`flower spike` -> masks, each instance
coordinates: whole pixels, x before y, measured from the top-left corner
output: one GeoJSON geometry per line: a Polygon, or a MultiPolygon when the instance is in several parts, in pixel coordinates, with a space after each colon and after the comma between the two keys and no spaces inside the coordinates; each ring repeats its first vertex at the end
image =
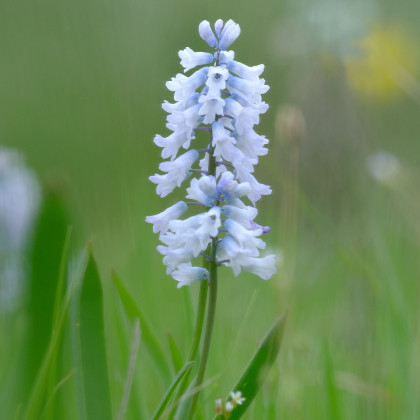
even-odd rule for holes
{"type": "MultiPolygon", "coordinates": [[[[270,229],[255,222],[258,212],[254,204],[263,196],[271,193],[270,187],[258,182],[254,175],[254,168],[261,156],[267,154],[267,139],[253,130],[258,123],[261,115],[267,111],[268,105],[262,101],[262,96],[269,88],[261,77],[265,65],[249,66],[234,60],[234,51],[226,51],[240,34],[240,26],[231,19],[224,23],[220,18],[214,25],[214,31],[207,20],[199,24],[199,36],[214,50],[210,52],[197,52],[188,47],[178,52],[185,73],[195,69],[189,76],[179,73],[165,84],[174,95],[174,103],[164,101],[162,107],[167,113],[167,128],[173,132],[165,138],[157,134],[153,142],[162,149],[162,157],[169,160],[160,164],[159,169],[165,174],[155,174],[149,178],[156,186],[157,193],[162,197],[169,195],[187,179],[191,178],[186,198],[193,201],[188,203],[180,201],[161,213],[146,218],[147,222],[152,223],[154,232],[159,232],[162,245],[157,246],[169,273],[178,283],[178,287],[205,280],[210,281],[211,269],[193,266],[196,260],[207,254],[207,265],[230,266],[236,277],[244,269],[264,279],[270,278],[276,272],[274,255],[260,257],[260,250],[265,249],[265,243],[260,237],[270,229]],[[191,149],[197,131],[210,134],[209,145],[205,148],[201,145],[191,149]],[[195,209],[203,208],[203,212],[184,219],[179,219],[189,208],[188,204],[196,204],[195,209]],[[188,150],[180,154],[181,148],[188,150]]],[[[243,399],[237,393],[232,396],[235,404],[241,404],[243,399]]]]}

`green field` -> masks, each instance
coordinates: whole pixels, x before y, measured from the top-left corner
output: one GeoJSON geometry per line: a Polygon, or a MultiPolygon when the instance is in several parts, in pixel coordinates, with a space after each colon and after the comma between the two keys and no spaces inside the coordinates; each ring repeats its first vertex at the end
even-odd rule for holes
{"type": "MultiPolygon", "coordinates": [[[[206,51],[206,45],[197,34],[199,21],[233,18],[243,31],[233,46],[236,59],[250,65],[265,64],[264,78],[270,89],[263,99],[271,106],[255,130],[270,139],[268,156],[262,157],[256,171],[259,181],[272,186],[273,193],[259,201],[257,222],[271,227],[266,246],[277,255],[278,271],[268,282],[245,272],[234,278],[230,269],[220,268],[219,296],[205,389],[200,398],[201,418],[213,419],[215,398],[228,395],[273,321],[287,311],[288,317],[280,353],[244,419],[420,419],[420,141],[420,31],[417,18],[420,8],[414,0],[399,6],[389,0],[378,2],[245,1],[213,2],[147,0],[23,1],[2,0],[0,7],[0,145],[20,150],[44,187],[51,208],[44,222],[42,240],[33,232],[29,235],[25,268],[27,273],[21,301],[13,310],[0,310],[0,414],[1,419],[39,418],[65,420],[80,419],[77,364],[74,354],[74,304],[61,305],[63,328],[47,384],[33,384],[46,350],[52,325],[61,317],[43,320],[43,304],[54,304],[55,289],[50,289],[49,273],[58,273],[67,223],[73,226],[64,278],[81,279],[77,266],[89,242],[99,269],[103,291],[105,343],[113,419],[149,419],[175,375],[168,340],[169,331],[185,360],[191,341],[199,285],[176,289],[176,282],[167,275],[157,248],[159,241],[144,217],[160,212],[185,196],[183,187],[161,200],[148,178],[158,170],[160,151],[153,143],[154,134],[168,135],[161,103],[172,98],[164,83],[182,70],[177,53],[186,47],[206,51]],[[150,322],[166,358],[170,374],[153,357],[141,331],[136,364],[129,370],[135,326],[125,311],[111,274],[114,269],[150,322]],[[40,307],[29,306],[28,284],[40,283],[35,295],[40,307]],[[134,374],[130,398],[124,403],[127,372],[134,374]],[[394,160],[374,160],[382,149],[394,160]],[[37,411],[29,400],[30,391],[42,407],[37,411]],[[121,416],[121,405],[126,407],[126,416],[121,416]]],[[[99,371],[97,395],[91,396],[106,407],[109,399],[101,384],[106,372],[99,371]]],[[[93,320],[92,328],[100,327],[101,320],[93,320]]]]}

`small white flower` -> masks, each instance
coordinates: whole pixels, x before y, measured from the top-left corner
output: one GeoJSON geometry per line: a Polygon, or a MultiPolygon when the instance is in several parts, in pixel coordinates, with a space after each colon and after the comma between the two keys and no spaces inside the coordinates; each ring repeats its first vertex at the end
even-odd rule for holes
{"type": "Polygon", "coordinates": [[[197,201],[207,207],[210,207],[214,205],[214,201],[218,198],[218,193],[216,187],[216,180],[214,176],[203,176],[199,179],[192,178],[190,186],[187,190],[188,193],[187,198],[197,201]]]}
{"type": "Polygon", "coordinates": [[[219,398],[215,400],[215,410],[217,415],[219,415],[223,413],[223,400],[220,398],[219,398]]]}
{"type": "Polygon", "coordinates": [[[202,86],[206,82],[207,78],[207,72],[209,68],[205,67],[198,70],[190,76],[188,77],[182,74],[177,74],[176,77],[167,82],[166,85],[169,90],[174,92],[174,99],[177,101],[186,99],[190,97],[198,87],[202,86]]]}
{"type": "Polygon", "coordinates": [[[230,394],[232,401],[235,406],[238,405],[242,405],[245,401],[246,400],[242,395],[241,391],[236,391],[238,392],[230,392],[230,394]]]}
{"type": "Polygon", "coordinates": [[[247,183],[239,183],[234,179],[234,175],[230,172],[224,172],[221,176],[219,181],[217,185],[217,189],[222,198],[226,203],[231,204],[237,199],[248,194],[250,191],[250,185],[247,183]]]}
{"type": "Polygon", "coordinates": [[[173,104],[165,100],[163,104],[162,103],[162,107],[166,112],[170,113],[182,111],[195,105],[198,103],[199,94],[198,92],[194,92],[191,96],[186,99],[177,102],[173,104]]]}
{"type": "Polygon", "coordinates": [[[272,191],[269,186],[258,182],[254,176],[249,172],[245,177],[240,179],[244,183],[248,184],[249,190],[247,196],[251,202],[255,205],[255,202],[259,200],[263,195],[270,195],[272,191]]]}
{"type": "Polygon", "coordinates": [[[378,181],[386,185],[392,185],[397,179],[401,172],[401,165],[399,159],[393,154],[387,151],[379,150],[370,155],[367,160],[367,166],[370,173],[373,178],[378,181]]]}
{"type": "Polygon", "coordinates": [[[225,65],[234,59],[234,55],[235,55],[234,51],[220,51],[219,55],[217,52],[214,55],[215,59],[216,59],[218,55],[219,59],[220,64],[225,65]]]}
{"type": "Polygon", "coordinates": [[[250,251],[252,255],[256,250],[258,248],[262,249],[265,248],[265,242],[261,239],[256,237],[262,235],[262,229],[249,230],[245,228],[239,223],[231,219],[225,221],[224,225],[229,235],[231,235],[239,245],[241,247],[250,251]]]}
{"type": "Polygon", "coordinates": [[[243,134],[247,130],[251,129],[254,125],[259,123],[259,115],[264,113],[268,110],[268,106],[265,102],[261,102],[257,105],[250,107],[245,107],[235,100],[231,98],[227,98],[225,101],[225,113],[234,117],[235,119],[235,127],[239,135],[243,134]]]}
{"type": "Polygon", "coordinates": [[[201,106],[199,103],[193,106],[182,111],[178,111],[168,115],[167,120],[168,122],[166,126],[171,130],[180,133],[184,133],[188,140],[194,138],[194,129],[198,127],[201,122],[202,118],[198,112],[201,106]]]}
{"type": "Polygon", "coordinates": [[[223,29],[224,23],[222,19],[218,19],[215,23],[215,31],[217,36],[219,37],[222,29],[223,29]]]}
{"type": "Polygon", "coordinates": [[[229,72],[227,69],[220,66],[216,66],[214,67],[210,67],[208,70],[206,85],[209,89],[208,94],[212,96],[220,96],[220,91],[226,89],[226,82],[229,77],[229,72]]]}
{"type": "Polygon", "coordinates": [[[240,26],[230,19],[224,26],[224,27],[220,34],[219,48],[222,50],[226,50],[237,38],[240,34],[240,26]]]}
{"type": "Polygon", "coordinates": [[[234,406],[232,402],[231,401],[227,401],[225,405],[225,409],[224,407],[225,413],[231,413],[234,408],[234,406]]]}
{"type": "Polygon", "coordinates": [[[237,150],[235,146],[236,142],[235,138],[229,134],[229,133],[224,127],[222,121],[217,121],[212,124],[213,144],[215,148],[215,156],[221,156],[225,161],[231,162],[235,153],[237,150]]]}
{"type": "Polygon", "coordinates": [[[162,162],[159,166],[159,169],[168,173],[163,175],[157,174],[149,177],[150,181],[157,184],[156,192],[162,197],[167,196],[177,186],[179,187],[189,174],[192,164],[198,159],[199,155],[195,149],[190,150],[173,161],[162,162]]]}
{"type": "Polygon", "coordinates": [[[203,122],[206,124],[210,124],[214,122],[217,115],[223,114],[223,110],[225,102],[220,96],[216,95],[210,95],[209,93],[206,95],[202,95],[199,100],[199,103],[202,104],[198,112],[199,116],[204,116],[203,122]]]}
{"type": "Polygon", "coordinates": [[[169,222],[172,220],[177,219],[188,210],[188,206],[185,202],[181,201],[168,208],[164,211],[158,214],[146,217],[146,221],[153,224],[153,232],[155,233],[160,232],[164,233],[167,231],[169,222]]]}
{"type": "Polygon", "coordinates": [[[199,28],[199,33],[201,38],[211,47],[216,47],[218,43],[218,42],[211,28],[210,23],[206,20],[205,20],[200,23],[199,28]]]}
{"type": "Polygon", "coordinates": [[[154,139],[154,143],[158,146],[163,148],[161,153],[161,157],[165,159],[169,157],[173,160],[176,156],[181,146],[188,148],[191,140],[187,137],[186,133],[174,132],[165,138],[160,135],[156,135],[154,139]]]}
{"type": "Polygon", "coordinates": [[[243,208],[239,208],[235,206],[229,205],[224,205],[221,209],[221,211],[224,216],[237,222],[245,228],[247,229],[251,229],[252,225],[250,222],[257,216],[258,210],[254,207],[246,206],[243,208]]]}
{"type": "Polygon", "coordinates": [[[190,285],[195,282],[206,280],[208,281],[209,277],[209,273],[206,269],[199,267],[192,267],[190,263],[186,263],[180,265],[176,270],[171,273],[172,277],[179,282],[177,288],[179,288],[186,285],[190,285]]]}
{"type": "Polygon", "coordinates": [[[253,83],[258,82],[259,77],[264,70],[264,65],[262,64],[255,66],[251,67],[236,61],[231,60],[227,64],[227,69],[238,76],[253,83]]]}
{"type": "Polygon", "coordinates": [[[201,65],[210,64],[213,60],[213,56],[211,53],[199,52],[195,52],[190,48],[188,47],[183,50],[179,51],[178,55],[181,59],[181,64],[184,68],[184,73],[191,69],[197,66],[201,65]]]}
{"type": "Polygon", "coordinates": [[[247,98],[251,103],[256,104],[261,103],[261,95],[267,92],[269,88],[265,83],[265,79],[258,79],[257,81],[253,82],[231,75],[230,75],[227,82],[227,87],[231,93],[239,92],[247,98]]]}

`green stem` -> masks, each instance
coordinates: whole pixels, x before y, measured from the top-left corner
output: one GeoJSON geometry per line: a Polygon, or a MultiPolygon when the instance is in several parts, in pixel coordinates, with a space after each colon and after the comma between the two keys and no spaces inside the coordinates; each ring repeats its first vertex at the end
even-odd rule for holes
{"type": "MultiPolygon", "coordinates": [[[[191,361],[195,361],[197,352],[202,334],[203,324],[206,306],[208,287],[207,283],[203,281],[200,286],[199,296],[197,309],[197,313],[194,331],[193,339],[188,357],[187,362],[191,361]]],[[[190,376],[191,368],[185,375],[178,387],[178,389],[174,401],[178,401],[182,396],[187,388],[189,375],[190,376]]],[[[173,418],[176,412],[176,408],[175,406],[169,418],[173,418]]],[[[208,264],[206,260],[205,264],[208,264]]]]}
{"type": "Polygon", "coordinates": [[[214,322],[217,297],[217,275],[216,252],[217,245],[216,243],[217,239],[215,238],[212,243],[212,249],[210,265],[210,270],[209,287],[210,291],[209,296],[209,302],[204,340],[200,363],[194,387],[195,392],[192,398],[188,416],[187,419],[189,420],[193,418],[195,407],[197,403],[201,384],[202,384],[207,364],[208,356],[210,348],[212,334],[214,322]]]}

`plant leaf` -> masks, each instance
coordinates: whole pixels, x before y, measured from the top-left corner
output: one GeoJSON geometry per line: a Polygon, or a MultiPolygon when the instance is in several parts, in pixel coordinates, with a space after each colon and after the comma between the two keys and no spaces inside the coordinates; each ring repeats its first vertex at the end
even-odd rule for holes
{"type": "Polygon", "coordinates": [[[194,363],[193,361],[188,361],[177,374],[173,381],[169,387],[161,401],[152,417],[153,420],[159,419],[167,405],[176,388],[186,373],[187,373],[194,363]]]}
{"type": "Polygon", "coordinates": [[[244,403],[235,407],[229,418],[231,420],[239,419],[249,407],[258,391],[265,379],[269,369],[275,360],[279,350],[287,318],[287,313],[281,317],[277,319],[259,346],[237,384],[232,391],[241,391],[242,395],[245,399],[244,403]]]}
{"type": "Polygon", "coordinates": [[[169,346],[171,352],[172,360],[175,371],[179,371],[183,365],[183,360],[181,354],[177,345],[170,331],[167,331],[169,346]]]}
{"type": "MultiPolygon", "coordinates": [[[[50,187],[46,189],[42,206],[35,227],[30,259],[31,267],[31,273],[28,288],[28,302],[27,306],[28,324],[28,333],[24,344],[25,354],[23,365],[23,383],[21,388],[23,400],[27,400],[29,393],[33,386],[48,347],[52,334],[55,304],[60,274],[60,263],[62,259],[63,247],[69,223],[67,212],[64,205],[61,191],[56,187],[50,187]]],[[[57,298],[61,302],[61,295],[57,298]]]]}
{"type": "Polygon", "coordinates": [[[89,248],[89,258],[79,293],[75,296],[73,317],[72,321],[75,334],[73,334],[73,349],[75,353],[76,385],[78,394],[79,410],[79,418],[91,419],[112,420],[112,414],[107,362],[103,310],[103,296],[99,273],[90,246],[89,248]]]}
{"type": "Polygon", "coordinates": [[[131,321],[134,322],[137,317],[140,321],[142,339],[150,355],[153,359],[165,383],[169,382],[172,375],[171,369],[164,352],[151,326],[146,317],[128,290],[119,278],[115,272],[113,272],[112,276],[125,310],[131,321]]]}

